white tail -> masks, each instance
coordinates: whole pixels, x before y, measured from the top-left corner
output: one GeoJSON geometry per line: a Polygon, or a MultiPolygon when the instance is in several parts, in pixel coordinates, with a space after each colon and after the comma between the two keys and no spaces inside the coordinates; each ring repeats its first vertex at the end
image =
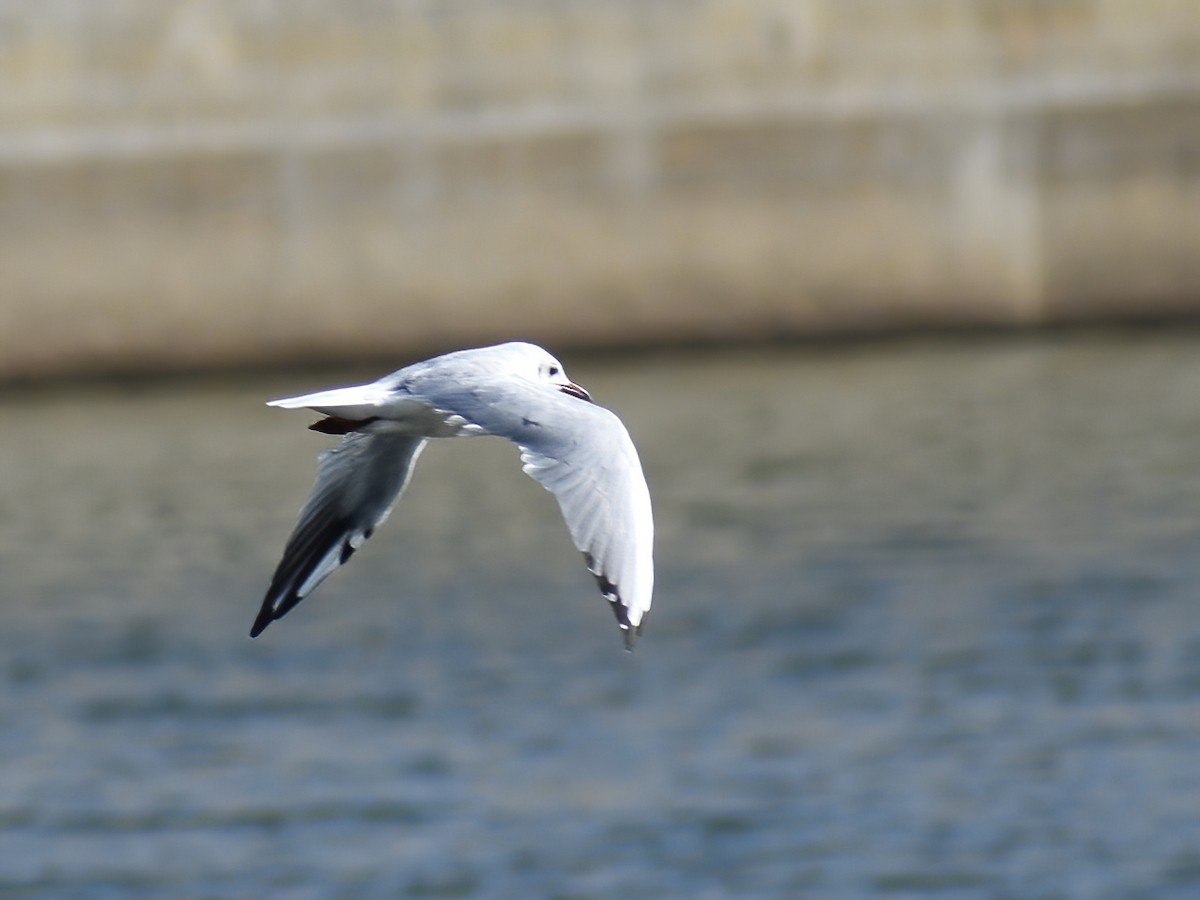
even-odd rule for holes
{"type": "Polygon", "coordinates": [[[374,384],[369,384],[323,391],[294,397],[277,399],[267,402],[269,406],[291,409],[309,408],[327,415],[356,419],[367,418],[377,414],[379,406],[388,401],[388,391],[374,384]]]}

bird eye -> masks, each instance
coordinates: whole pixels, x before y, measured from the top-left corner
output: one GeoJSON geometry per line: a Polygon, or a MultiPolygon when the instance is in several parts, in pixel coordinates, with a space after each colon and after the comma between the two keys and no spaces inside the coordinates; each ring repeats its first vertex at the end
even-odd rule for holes
{"type": "Polygon", "coordinates": [[[556,366],[551,366],[548,371],[550,376],[557,376],[559,373],[559,368],[556,366]]]}

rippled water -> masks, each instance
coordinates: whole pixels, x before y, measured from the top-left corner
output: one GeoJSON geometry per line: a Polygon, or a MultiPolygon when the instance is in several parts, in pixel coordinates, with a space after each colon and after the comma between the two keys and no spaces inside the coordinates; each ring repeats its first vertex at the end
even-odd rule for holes
{"type": "Polygon", "coordinates": [[[624,416],[643,452],[659,521],[657,604],[636,654],[625,655],[611,616],[571,547],[551,497],[520,473],[514,449],[499,440],[443,442],[429,448],[401,508],[351,565],[256,642],[245,634],[326,439],[304,431],[306,416],[265,409],[262,398],[330,384],[328,375],[156,387],[79,387],[0,396],[0,894],[35,897],[726,897],[731,896],[1194,897],[1200,880],[1200,336],[1159,334],[962,343],[918,342],[851,348],[584,361],[571,374],[624,416]]]}

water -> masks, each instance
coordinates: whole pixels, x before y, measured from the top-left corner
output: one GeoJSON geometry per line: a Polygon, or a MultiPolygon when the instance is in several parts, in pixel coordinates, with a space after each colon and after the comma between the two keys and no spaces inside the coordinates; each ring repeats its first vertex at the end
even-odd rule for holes
{"type": "Polygon", "coordinates": [[[624,416],[643,452],[659,523],[657,603],[636,654],[625,655],[610,613],[572,549],[551,497],[520,473],[514,449],[499,440],[443,442],[430,448],[398,513],[344,571],[255,642],[245,636],[325,438],[305,432],[306,416],[262,408],[263,398],[327,385],[328,375],[156,387],[83,386],[0,398],[0,679],[0,895],[37,898],[216,897],[1193,897],[1200,888],[1200,553],[1200,335],[1163,333],[966,343],[912,342],[858,348],[638,358],[571,365],[571,374],[624,416]]]}

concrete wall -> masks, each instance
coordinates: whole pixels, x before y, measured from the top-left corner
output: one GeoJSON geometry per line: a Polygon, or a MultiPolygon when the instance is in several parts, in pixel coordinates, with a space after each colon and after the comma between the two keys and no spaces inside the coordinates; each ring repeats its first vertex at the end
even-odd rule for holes
{"type": "Polygon", "coordinates": [[[950,324],[1011,323],[1200,313],[1200,4],[1189,0],[422,0],[318,2],[0,1],[0,376],[210,366],[360,353],[383,356],[515,335],[575,344],[792,334],[950,324]]]}

